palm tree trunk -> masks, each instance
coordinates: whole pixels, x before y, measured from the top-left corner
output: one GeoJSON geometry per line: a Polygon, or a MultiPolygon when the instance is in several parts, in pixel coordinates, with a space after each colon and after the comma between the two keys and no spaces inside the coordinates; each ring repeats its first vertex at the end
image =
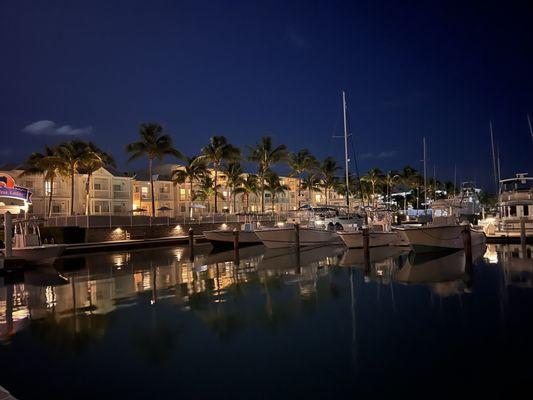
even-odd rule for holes
{"type": "Polygon", "coordinates": [[[155,204],[154,187],[153,183],[152,166],[152,161],[153,161],[151,157],[149,157],[149,176],[151,192],[151,213],[152,217],[155,217],[155,204]]]}
{"type": "Polygon", "coordinates": [[[236,193],[235,195],[234,190],[232,190],[232,193],[231,193],[233,197],[233,213],[236,213],[236,193]]]}
{"type": "Polygon", "coordinates": [[[70,177],[71,175],[71,192],[70,211],[70,215],[74,215],[74,198],[75,190],[74,192],[75,173],[74,166],[71,166],[70,177]]]}
{"type": "Polygon", "coordinates": [[[214,180],[214,212],[217,213],[218,213],[218,202],[217,187],[218,169],[218,165],[216,164],[214,164],[215,177],[214,180]]]}
{"type": "Polygon", "coordinates": [[[298,183],[298,189],[297,193],[298,197],[298,209],[300,208],[301,204],[300,198],[301,192],[301,173],[299,174],[298,183]]]}
{"type": "Polygon", "coordinates": [[[53,184],[54,180],[52,177],[50,180],[50,192],[49,201],[48,214],[48,218],[52,217],[51,216],[52,210],[53,189],[53,184]]]}
{"type": "Polygon", "coordinates": [[[189,215],[192,216],[192,211],[193,195],[193,179],[191,178],[189,182],[190,184],[189,204],[189,215]]]}
{"type": "Polygon", "coordinates": [[[88,173],[86,185],[86,207],[85,214],[88,215],[89,215],[90,211],[90,187],[91,173],[88,173]]]}
{"type": "Polygon", "coordinates": [[[263,174],[261,174],[261,179],[260,177],[261,185],[261,191],[260,189],[261,195],[260,203],[261,205],[261,212],[264,213],[264,190],[265,192],[264,183],[263,174]]]}
{"type": "Polygon", "coordinates": [[[249,195],[248,193],[244,196],[246,196],[246,210],[244,211],[248,212],[249,210],[249,195]]]}

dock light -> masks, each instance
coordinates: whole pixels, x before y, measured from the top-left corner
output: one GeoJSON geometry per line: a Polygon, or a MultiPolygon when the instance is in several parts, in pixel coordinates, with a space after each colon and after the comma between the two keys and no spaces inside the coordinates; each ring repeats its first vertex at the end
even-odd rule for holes
{"type": "Polygon", "coordinates": [[[122,232],[122,228],[118,227],[115,229],[114,229],[113,233],[117,233],[117,234],[122,232]]]}
{"type": "Polygon", "coordinates": [[[225,223],[224,222],[221,226],[221,229],[226,230],[228,227],[229,226],[225,223]]]}
{"type": "Polygon", "coordinates": [[[282,227],[286,224],[283,222],[278,222],[277,225],[278,227],[282,227]]]}
{"type": "Polygon", "coordinates": [[[182,230],[182,227],[180,225],[176,225],[174,228],[174,231],[179,232],[183,231],[182,230]]]}

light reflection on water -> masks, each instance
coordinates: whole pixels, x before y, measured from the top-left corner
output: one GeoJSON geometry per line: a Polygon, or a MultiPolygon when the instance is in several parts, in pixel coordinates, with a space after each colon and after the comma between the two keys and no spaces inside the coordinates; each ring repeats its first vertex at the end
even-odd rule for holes
{"type": "MultiPolygon", "coordinates": [[[[500,348],[510,337],[521,338],[533,334],[530,312],[533,305],[533,271],[532,248],[515,245],[491,245],[473,249],[473,267],[467,264],[463,252],[426,256],[391,247],[372,249],[366,265],[362,250],[346,250],[341,247],[304,248],[299,254],[287,249],[266,250],[261,246],[242,248],[236,261],[233,251],[213,253],[209,246],[200,246],[192,257],[186,247],[99,254],[62,259],[55,269],[37,269],[3,281],[0,292],[0,359],[15,366],[6,370],[0,384],[22,398],[35,396],[34,387],[25,385],[19,374],[15,357],[35,357],[43,369],[66,372],[70,367],[87,369],[96,387],[77,394],[79,398],[90,397],[110,383],[104,374],[121,371],[139,379],[156,365],[158,374],[153,384],[177,369],[191,382],[199,379],[191,369],[176,367],[176,362],[195,365],[209,375],[220,372],[220,368],[244,368],[230,355],[235,354],[248,362],[244,376],[252,370],[280,381],[280,387],[257,387],[213,379],[213,387],[207,384],[205,397],[221,383],[229,393],[272,395],[287,394],[298,388],[300,394],[353,394],[362,390],[372,392],[374,383],[384,378],[394,381],[404,375],[390,376],[393,366],[398,368],[411,360],[428,364],[410,367],[424,374],[440,373],[445,352],[473,345],[473,333],[487,335],[492,348],[481,347],[472,352],[494,350],[494,359],[501,357],[500,348]],[[322,370],[321,379],[304,375],[298,383],[287,380],[283,374],[296,370],[322,370]],[[225,357],[222,365],[209,365],[213,358],[225,357]],[[434,349],[434,343],[440,343],[444,348],[434,349]],[[376,362],[391,366],[378,368],[376,362]],[[96,361],[91,351],[101,356],[96,361]]],[[[130,398],[142,397],[149,388],[160,396],[168,392],[162,384],[141,389],[115,385],[113,389],[130,398]]],[[[37,380],[59,397],[72,398],[44,370],[37,380]]],[[[83,380],[60,383],[76,391],[83,380]]],[[[533,355],[533,346],[528,344],[520,351],[527,356],[533,355]]]]}

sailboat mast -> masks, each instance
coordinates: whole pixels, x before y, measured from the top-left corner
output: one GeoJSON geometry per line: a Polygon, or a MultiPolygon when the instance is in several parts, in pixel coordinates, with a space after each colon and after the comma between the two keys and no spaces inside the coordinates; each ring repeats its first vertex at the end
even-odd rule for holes
{"type": "Polygon", "coordinates": [[[349,163],[348,154],[348,132],[347,128],[346,97],[345,91],[342,91],[343,105],[343,111],[344,133],[344,141],[345,163],[345,173],[346,195],[346,204],[348,208],[348,213],[350,204],[349,199],[350,195],[349,180],[349,170],[348,161],[349,163]]]}
{"type": "Polygon", "coordinates": [[[425,215],[427,215],[427,178],[426,157],[426,139],[427,138],[423,137],[423,164],[424,184],[424,205],[425,215]]]}
{"type": "Polygon", "coordinates": [[[496,193],[498,193],[499,189],[498,175],[497,172],[496,159],[494,143],[493,131],[492,127],[492,123],[493,122],[489,121],[490,134],[491,140],[493,168],[494,177],[496,193]]]}

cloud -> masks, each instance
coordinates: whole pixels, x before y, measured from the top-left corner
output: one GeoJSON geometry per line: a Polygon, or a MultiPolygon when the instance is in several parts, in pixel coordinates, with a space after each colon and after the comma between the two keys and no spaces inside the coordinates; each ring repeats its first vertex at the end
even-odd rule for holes
{"type": "Polygon", "coordinates": [[[359,158],[364,159],[380,159],[393,157],[398,153],[394,150],[390,150],[392,151],[384,151],[377,153],[364,153],[359,156],[359,158]]]}
{"type": "Polygon", "coordinates": [[[54,121],[46,120],[41,120],[32,123],[23,128],[22,131],[33,135],[52,135],[73,136],[77,136],[84,135],[92,133],[92,126],[81,127],[75,128],[70,125],[66,125],[58,126],[54,121]]]}

